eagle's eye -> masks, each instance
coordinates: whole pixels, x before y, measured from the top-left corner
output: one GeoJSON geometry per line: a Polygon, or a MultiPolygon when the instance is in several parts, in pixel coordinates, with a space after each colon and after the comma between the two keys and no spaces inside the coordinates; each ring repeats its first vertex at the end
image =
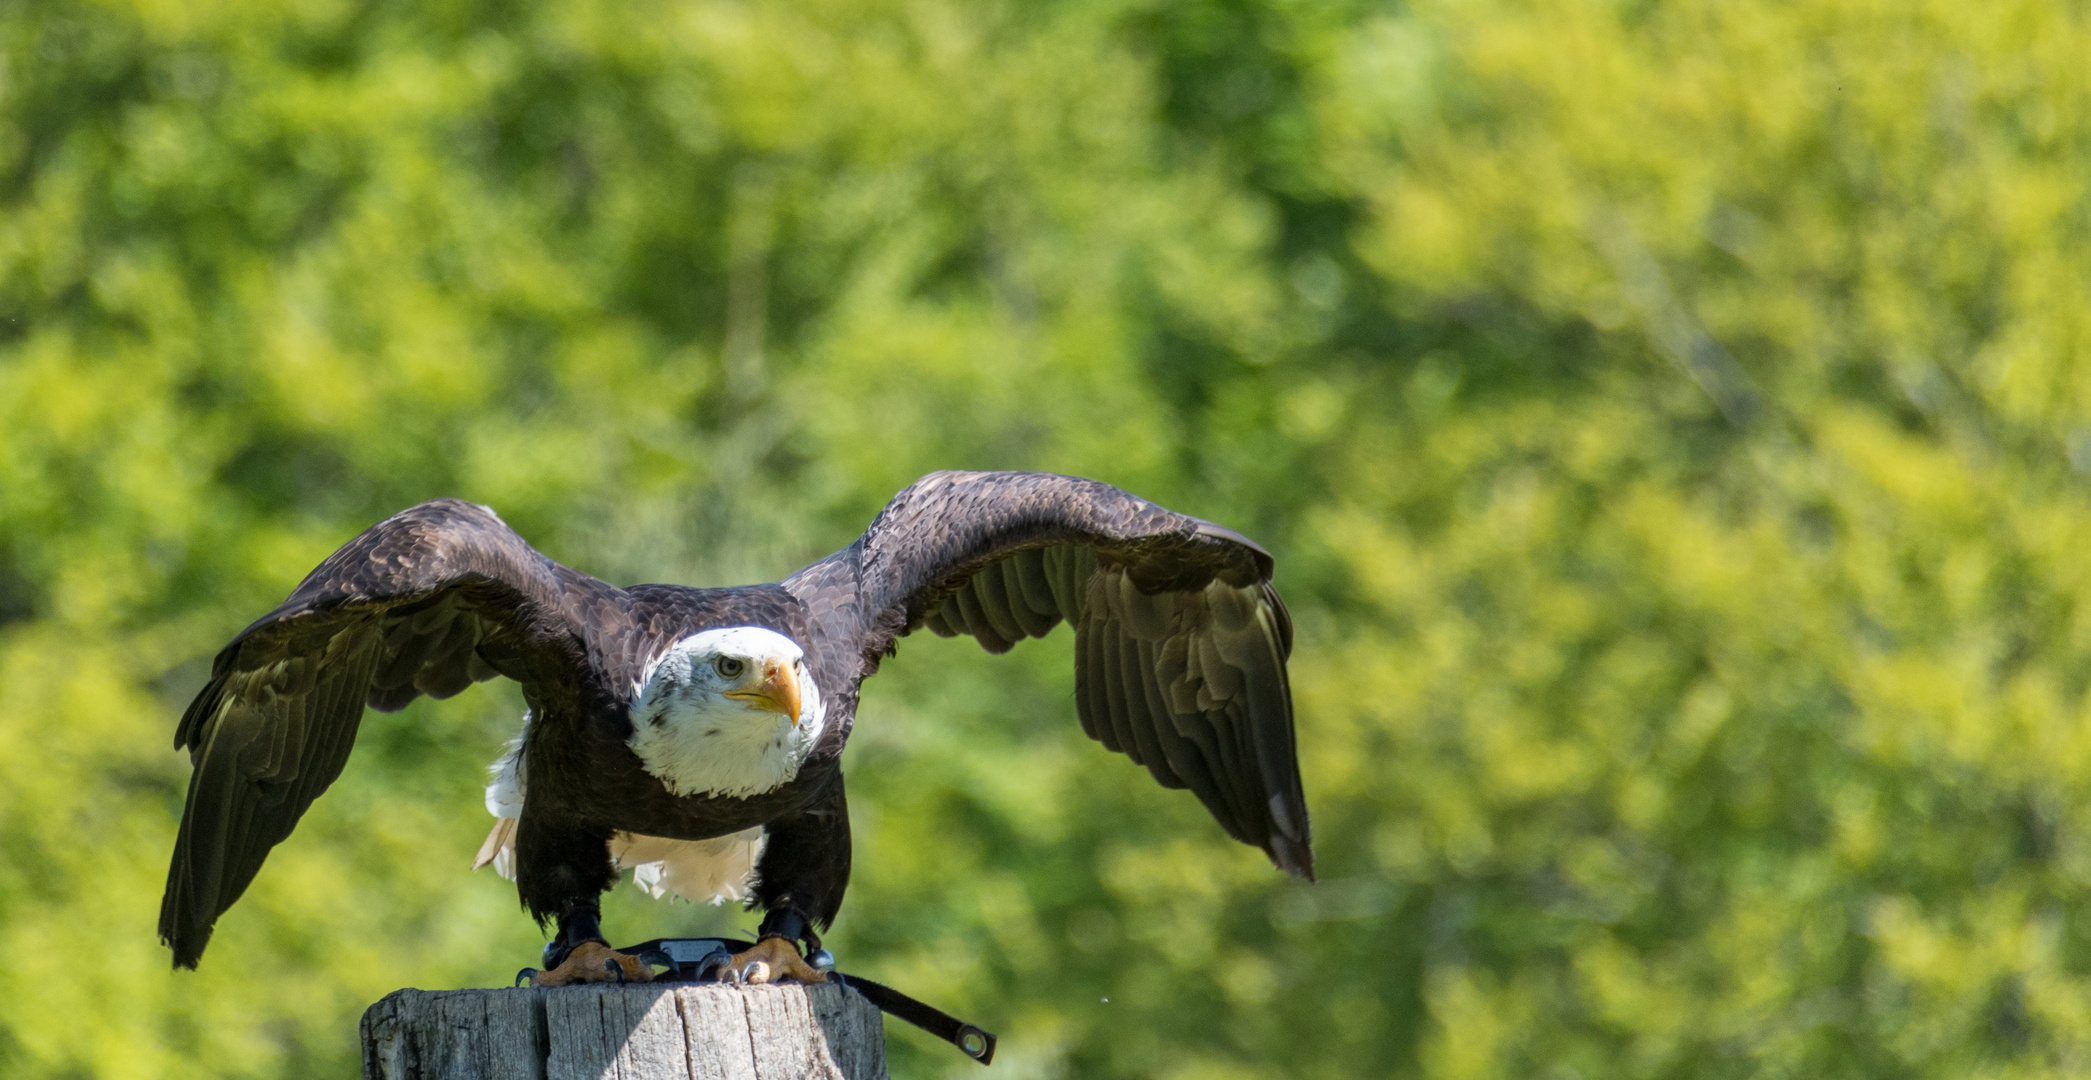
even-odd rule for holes
{"type": "Polygon", "coordinates": [[[722,677],[729,678],[737,678],[742,674],[746,666],[743,660],[734,657],[720,656],[715,663],[715,668],[722,677]]]}

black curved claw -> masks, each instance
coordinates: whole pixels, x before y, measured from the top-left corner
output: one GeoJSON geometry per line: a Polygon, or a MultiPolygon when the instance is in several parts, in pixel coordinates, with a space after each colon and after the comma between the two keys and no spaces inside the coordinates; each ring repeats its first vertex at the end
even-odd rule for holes
{"type": "Polygon", "coordinates": [[[731,965],[732,953],[724,947],[714,949],[696,963],[696,978],[700,981],[715,978],[726,982],[727,972],[731,965]]]}
{"type": "Polygon", "coordinates": [[[653,967],[667,967],[672,973],[678,967],[674,960],[663,950],[655,948],[645,950],[636,954],[637,959],[643,964],[653,967]]]}
{"type": "Polygon", "coordinates": [[[627,981],[627,976],[623,965],[613,958],[605,958],[603,962],[605,968],[613,974],[617,983],[623,986],[627,981]]]}
{"type": "Polygon", "coordinates": [[[524,967],[519,970],[515,978],[515,986],[519,987],[529,984],[539,972],[538,968],[524,967]]]}

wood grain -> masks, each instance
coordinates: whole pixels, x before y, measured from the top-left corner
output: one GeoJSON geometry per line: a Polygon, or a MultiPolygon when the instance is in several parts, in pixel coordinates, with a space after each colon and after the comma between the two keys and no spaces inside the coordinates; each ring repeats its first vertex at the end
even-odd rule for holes
{"type": "Polygon", "coordinates": [[[885,1080],[882,1013],[861,996],[839,985],[612,985],[443,991],[398,990],[371,1007],[361,1020],[364,1080],[840,1080],[885,1080]]]}

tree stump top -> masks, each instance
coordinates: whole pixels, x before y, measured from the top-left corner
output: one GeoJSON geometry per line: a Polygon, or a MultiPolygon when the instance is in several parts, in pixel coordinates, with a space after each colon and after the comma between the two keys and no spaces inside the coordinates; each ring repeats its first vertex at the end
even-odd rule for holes
{"type": "Polygon", "coordinates": [[[857,992],[837,984],[736,986],[714,982],[440,991],[399,990],[368,1009],[361,1023],[364,1080],[864,1080],[886,1080],[881,1012],[857,992]]]}

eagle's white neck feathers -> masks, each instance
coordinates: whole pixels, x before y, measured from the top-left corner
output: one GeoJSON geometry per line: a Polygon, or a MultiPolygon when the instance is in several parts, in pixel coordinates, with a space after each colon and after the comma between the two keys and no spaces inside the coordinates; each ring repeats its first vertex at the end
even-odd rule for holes
{"type": "Polygon", "coordinates": [[[765,628],[747,626],[708,630],[677,641],[648,668],[635,690],[630,716],[634,731],[629,742],[647,770],[674,794],[746,797],[770,791],[792,780],[824,729],[825,705],[805,663],[802,649],[788,638],[765,628]],[[797,719],[766,711],[724,695],[758,676],[771,661],[782,664],[797,682],[801,704],[797,719]],[[720,659],[738,667],[736,676],[723,673],[720,659]]]}

